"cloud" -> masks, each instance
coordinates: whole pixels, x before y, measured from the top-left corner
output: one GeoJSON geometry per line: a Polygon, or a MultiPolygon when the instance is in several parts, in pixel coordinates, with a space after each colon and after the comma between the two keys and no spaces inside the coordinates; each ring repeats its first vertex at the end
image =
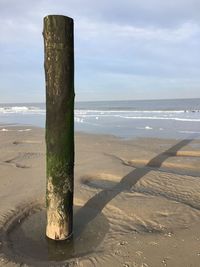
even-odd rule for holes
{"type": "Polygon", "coordinates": [[[114,37],[119,38],[128,36],[137,39],[176,41],[185,39],[198,33],[200,25],[199,16],[200,4],[199,0],[177,0],[173,1],[143,0],[137,0],[133,1],[129,0],[122,1],[116,0],[104,1],[106,0],[99,1],[85,0],[83,5],[83,0],[59,0],[55,1],[51,0],[45,0],[38,1],[28,0],[21,0],[16,4],[16,0],[2,0],[0,4],[0,16],[1,30],[0,42],[18,41],[25,42],[25,40],[40,40],[43,24],[42,20],[45,15],[53,13],[64,14],[72,16],[75,20],[75,28],[77,32],[77,36],[81,36],[83,39],[95,37],[99,34],[103,35],[110,34],[114,37]]]}
{"type": "Polygon", "coordinates": [[[121,38],[126,38],[134,40],[145,40],[149,41],[154,40],[174,42],[184,41],[200,33],[200,25],[189,21],[185,22],[182,24],[173,28],[153,27],[148,25],[141,27],[133,25],[124,25],[104,23],[104,22],[100,23],[94,22],[87,20],[81,20],[77,25],[77,31],[80,37],[84,39],[98,38],[100,35],[102,39],[103,38],[108,38],[108,42],[111,39],[110,36],[114,37],[114,39],[121,38]]]}
{"type": "Polygon", "coordinates": [[[166,1],[152,0],[140,0],[130,1],[132,0],[124,1],[116,1],[112,0],[108,2],[102,0],[98,6],[98,14],[93,13],[103,21],[115,22],[121,24],[126,24],[146,25],[146,24],[150,25],[168,27],[173,27],[174,25],[181,24],[185,22],[190,20],[199,22],[199,18],[200,2],[197,0],[170,0],[166,1]]]}
{"type": "Polygon", "coordinates": [[[0,77],[2,82],[0,86],[0,94],[3,87],[6,88],[6,93],[12,97],[12,91],[16,86],[19,92],[25,91],[22,87],[28,84],[33,96],[35,86],[42,91],[44,78],[43,65],[43,39],[42,35],[43,25],[43,17],[49,14],[63,14],[73,17],[75,21],[75,46],[76,68],[76,83],[79,93],[84,100],[91,95],[102,97],[108,97],[103,87],[112,89],[124,87],[127,97],[133,94],[132,89],[139,90],[138,97],[149,97],[148,85],[159,96],[158,90],[152,87],[159,88],[169,87],[169,94],[174,94],[174,88],[184,87],[190,83],[185,81],[189,80],[192,88],[197,92],[196,88],[200,85],[199,80],[200,56],[199,52],[200,36],[200,0],[170,0],[166,1],[150,0],[112,0],[108,1],[80,0],[18,0],[0,0],[0,22],[1,26],[0,45],[1,54],[0,69],[0,77]],[[10,77],[8,82],[5,77],[10,77]],[[80,93],[83,89],[84,94],[80,93]]]}

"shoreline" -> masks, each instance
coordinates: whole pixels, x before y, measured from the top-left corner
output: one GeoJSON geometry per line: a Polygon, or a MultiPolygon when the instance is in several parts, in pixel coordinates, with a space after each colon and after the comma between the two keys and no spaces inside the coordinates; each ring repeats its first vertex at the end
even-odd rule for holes
{"type": "MultiPolygon", "coordinates": [[[[94,266],[146,266],[150,267],[171,266],[198,266],[200,254],[199,248],[200,236],[199,222],[200,216],[200,140],[196,139],[177,140],[152,138],[141,138],[125,140],[114,136],[106,135],[100,135],[75,132],[75,174],[74,205],[79,208],[74,213],[75,229],[73,258],[64,259],[62,256],[63,263],[71,262],[77,266],[89,267],[94,266]]],[[[8,130],[14,129],[14,131],[0,131],[0,182],[0,243],[1,241],[1,230],[5,225],[5,221],[23,211],[24,206],[28,208],[35,205],[38,201],[44,203],[46,178],[45,169],[45,150],[44,129],[38,127],[14,126],[7,126],[8,130]]],[[[28,230],[29,240],[23,234],[24,242],[29,250],[24,250],[18,255],[21,248],[17,246],[16,251],[9,252],[6,259],[5,250],[0,247],[0,266],[4,266],[7,259],[9,266],[19,266],[24,263],[30,266],[48,266],[52,262],[44,261],[45,253],[41,253],[39,264],[34,258],[37,253],[36,247],[42,244],[44,251],[46,242],[37,240],[32,243],[27,243],[33,238],[31,228],[44,227],[44,220],[39,224],[36,219],[30,221],[28,230]],[[30,253],[28,260],[26,253],[30,253]]],[[[54,266],[60,266],[58,261],[54,266]]]]}
{"type": "MultiPolygon", "coordinates": [[[[124,141],[136,141],[138,140],[140,142],[145,139],[154,140],[168,141],[173,143],[173,141],[186,140],[184,139],[200,140],[200,135],[198,139],[197,136],[198,135],[192,134],[188,135],[187,138],[167,138],[163,137],[147,136],[148,137],[143,136],[141,137],[137,136],[133,136],[129,138],[128,137],[124,137],[112,134],[102,133],[104,134],[98,133],[93,133],[84,131],[76,130],[74,132],[75,135],[84,135],[102,137],[108,138],[112,138],[124,141]]],[[[5,123],[0,123],[0,132],[5,132],[12,131],[12,128],[14,128],[14,131],[29,131],[33,129],[37,129],[43,131],[45,131],[45,127],[36,126],[31,124],[23,124],[5,123]],[[6,129],[9,128],[11,129],[6,129]]]]}

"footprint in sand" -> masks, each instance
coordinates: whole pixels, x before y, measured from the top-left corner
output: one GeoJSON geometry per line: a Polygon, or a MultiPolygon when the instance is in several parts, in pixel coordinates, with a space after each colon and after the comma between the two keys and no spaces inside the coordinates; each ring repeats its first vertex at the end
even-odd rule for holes
{"type": "Polygon", "coordinates": [[[41,141],[29,140],[25,140],[23,141],[14,141],[13,143],[14,145],[25,144],[42,144],[42,142],[41,141]]]}
{"type": "Polygon", "coordinates": [[[26,153],[19,153],[16,157],[2,161],[1,163],[0,161],[0,164],[4,164],[15,167],[20,168],[29,168],[31,167],[25,164],[20,163],[20,161],[27,160],[35,158],[37,158],[43,155],[42,153],[28,152],[24,152],[26,153]]]}

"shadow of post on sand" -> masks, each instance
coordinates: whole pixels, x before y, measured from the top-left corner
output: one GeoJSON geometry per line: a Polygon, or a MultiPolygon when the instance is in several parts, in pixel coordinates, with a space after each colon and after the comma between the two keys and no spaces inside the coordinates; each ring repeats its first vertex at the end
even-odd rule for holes
{"type": "Polygon", "coordinates": [[[74,217],[74,221],[78,220],[78,221],[85,217],[84,222],[83,221],[81,229],[78,229],[78,234],[82,234],[81,233],[89,222],[93,220],[103,209],[107,204],[119,194],[124,191],[130,190],[137,182],[151,170],[150,168],[156,166],[157,168],[161,167],[162,163],[170,157],[171,153],[175,153],[179,151],[183,147],[187,145],[195,139],[184,139],[165,151],[153,158],[143,167],[135,169],[123,177],[118,184],[109,189],[105,189],[99,192],[86,202],[85,204],[74,217]],[[90,214],[87,214],[87,217],[84,216],[86,208],[92,208],[90,214]]]}

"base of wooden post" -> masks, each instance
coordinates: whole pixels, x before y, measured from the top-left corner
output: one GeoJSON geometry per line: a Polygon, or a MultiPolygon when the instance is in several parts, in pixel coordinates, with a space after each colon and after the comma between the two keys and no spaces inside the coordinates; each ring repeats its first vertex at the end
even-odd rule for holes
{"type": "Polygon", "coordinates": [[[63,235],[58,238],[55,237],[57,237],[56,232],[53,232],[51,228],[51,230],[47,229],[46,230],[46,236],[50,239],[56,241],[62,241],[71,239],[71,238],[73,235],[73,233],[71,233],[68,235],[67,236],[63,235]]]}
{"type": "Polygon", "coordinates": [[[51,239],[56,240],[65,240],[70,238],[72,234],[71,230],[72,228],[70,224],[69,220],[62,216],[56,211],[52,212],[53,211],[48,211],[47,214],[47,219],[46,236],[51,239]]]}

